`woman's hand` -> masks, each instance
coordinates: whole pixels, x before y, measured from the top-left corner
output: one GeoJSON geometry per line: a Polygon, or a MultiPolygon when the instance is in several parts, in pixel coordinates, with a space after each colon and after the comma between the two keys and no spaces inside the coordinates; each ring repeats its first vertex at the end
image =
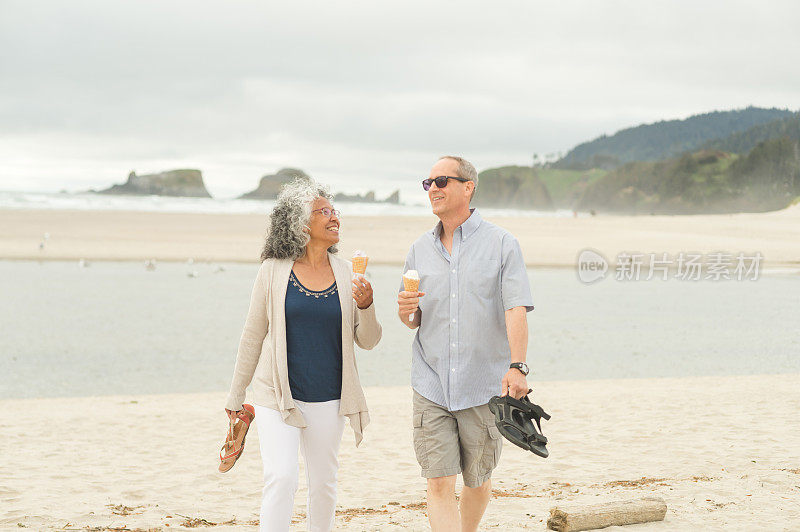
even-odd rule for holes
{"type": "Polygon", "coordinates": [[[237,414],[242,411],[241,410],[237,411],[233,411],[226,408],[225,410],[228,415],[230,419],[235,421],[237,418],[237,414]]]}
{"type": "Polygon", "coordinates": [[[362,310],[367,308],[373,303],[373,291],[369,282],[362,276],[357,275],[352,279],[353,291],[353,297],[357,303],[358,308],[362,310]]]}

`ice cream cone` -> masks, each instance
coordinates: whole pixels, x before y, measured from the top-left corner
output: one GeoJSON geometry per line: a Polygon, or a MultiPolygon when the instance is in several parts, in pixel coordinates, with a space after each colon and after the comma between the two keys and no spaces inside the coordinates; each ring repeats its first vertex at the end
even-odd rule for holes
{"type": "Polygon", "coordinates": [[[413,279],[403,276],[404,289],[410,292],[414,292],[418,291],[420,280],[418,279],[413,279]]]}
{"type": "MultiPolygon", "coordinates": [[[[403,276],[404,290],[410,292],[418,292],[420,282],[419,273],[415,270],[408,270],[403,276]]],[[[413,322],[415,314],[413,311],[408,317],[409,322],[413,322]]]]}
{"type": "Polygon", "coordinates": [[[368,257],[364,256],[354,256],[352,259],[352,265],[353,273],[364,275],[366,270],[368,261],[368,257]]]}

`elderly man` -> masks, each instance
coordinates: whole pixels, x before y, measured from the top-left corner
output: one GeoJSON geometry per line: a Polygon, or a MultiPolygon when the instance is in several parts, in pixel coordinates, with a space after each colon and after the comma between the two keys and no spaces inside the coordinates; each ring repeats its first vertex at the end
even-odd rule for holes
{"type": "Polygon", "coordinates": [[[427,483],[427,500],[430,524],[434,531],[473,531],[477,529],[491,496],[491,474],[500,456],[502,439],[487,404],[491,396],[509,394],[517,399],[527,394],[528,367],[525,363],[528,333],[526,312],[534,309],[521,249],[516,238],[506,230],[483,220],[477,210],[468,207],[478,184],[477,173],[473,165],[460,157],[446,156],[437,161],[423,185],[439,223],[411,244],[404,270],[418,270],[420,278],[420,292],[399,291],[399,317],[406,326],[417,330],[412,349],[413,425],[415,453],[427,483]],[[459,509],[455,496],[456,477],[461,472],[464,484],[459,509]]]}

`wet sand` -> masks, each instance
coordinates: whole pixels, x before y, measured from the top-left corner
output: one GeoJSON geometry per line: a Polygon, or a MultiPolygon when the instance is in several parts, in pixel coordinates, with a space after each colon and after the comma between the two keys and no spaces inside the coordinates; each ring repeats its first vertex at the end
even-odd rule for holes
{"type": "MultiPolygon", "coordinates": [[[[0,210],[0,258],[16,259],[159,260],[180,261],[192,260],[258,262],[267,226],[267,215],[161,213],[126,211],[0,210]],[[45,232],[51,234],[43,250],[38,248],[45,232]]],[[[544,217],[486,218],[512,232],[520,240],[527,266],[573,267],[579,252],[587,247],[597,250],[613,263],[619,252],[664,253],[695,252],[708,253],[719,251],[753,253],[759,250],[764,257],[762,264],[775,267],[800,267],[800,204],[782,211],[725,215],[643,216],[600,215],[593,217],[564,218],[544,217]]],[[[431,217],[343,217],[340,250],[349,257],[355,249],[366,249],[373,263],[402,264],[411,243],[420,235],[434,226],[437,218],[431,217]]]]}

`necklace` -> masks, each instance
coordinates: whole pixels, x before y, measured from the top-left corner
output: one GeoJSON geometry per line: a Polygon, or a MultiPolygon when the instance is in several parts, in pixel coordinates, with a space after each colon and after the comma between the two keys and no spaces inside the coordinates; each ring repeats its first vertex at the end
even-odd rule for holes
{"type": "Polygon", "coordinates": [[[292,270],[290,273],[290,281],[300,292],[304,294],[308,297],[314,296],[315,298],[319,298],[321,296],[325,298],[337,292],[337,286],[335,281],[328,289],[321,291],[315,291],[309,290],[302,285],[299,281],[292,270]]]}

